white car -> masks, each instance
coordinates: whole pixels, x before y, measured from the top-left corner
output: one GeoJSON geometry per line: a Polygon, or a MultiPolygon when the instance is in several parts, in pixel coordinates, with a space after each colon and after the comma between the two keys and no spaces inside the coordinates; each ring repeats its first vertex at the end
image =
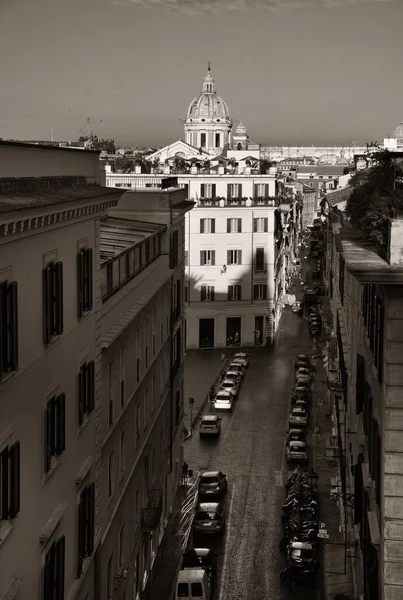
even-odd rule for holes
{"type": "Polygon", "coordinates": [[[245,370],[248,366],[248,362],[246,359],[238,358],[233,358],[231,365],[232,364],[240,364],[245,370]]]}
{"type": "Polygon", "coordinates": [[[236,380],[230,379],[225,378],[221,383],[220,386],[221,389],[229,392],[234,398],[237,396],[239,388],[239,383],[236,382],[236,380]]]}
{"type": "Polygon", "coordinates": [[[241,352],[237,353],[236,353],[233,358],[234,361],[238,360],[242,360],[245,364],[245,368],[249,366],[249,359],[248,361],[249,356],[245,353],[241,352]]]}
{"type": "Polygon", "coordinates": [[[289,440],[286,444],[286,450],[287,462],[296,461],[307,462],[308,460],[307,447],[305,441],[293,440],[289,440]]]}
{"type": "Polygon", "coordinates": [[[233,397],[231,393],[220,389],[216,395],[214,401],[214,405],[215,409],[220,410],[230,410],[232,409],[233,397]]]}
{"type": "Polygon", "coordinates": [[[237,372],[241,377],[244,375],[245,371],[245,369],[240,363],[232,362],[229,366],[227,370],[227,371],[232,372],[237,372]]]}
{"type": "Polygon", "coordinates": [[[221,431],[221,419],[216,415],[206,415],[202,417],[199,429],[200,436],[219,436],[221,431]]]}
{"type": "Polygon", "coordinates": [[[310,376],[304,375],[297,375],[296,379],[297,385],[302,385],[307,384],[305,385],[310,386],[311,382],[311,380],[310,376]]]}
{"type": "Polygon", "coordinates": [[[308,421],[308,414],[306,410],[304,408],[300,407],[295,407],[290,415],[289,419],[289,423],[290,427],[295,426],[297,426],[302,427],[307,425],[308,421]]]}
{"type": "Polygon", "coordinates": [[[228,371],[225,375],[224,379],[229,379],[233,381],[234,381],[235,384],[239,386],[241,382],[241,377],[239,373],[235,371],[228,371]]]}

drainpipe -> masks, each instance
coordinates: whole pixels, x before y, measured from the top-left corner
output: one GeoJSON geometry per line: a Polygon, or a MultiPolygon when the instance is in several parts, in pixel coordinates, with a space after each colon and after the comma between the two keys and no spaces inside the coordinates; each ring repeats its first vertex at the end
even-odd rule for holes
{"type": "MultiPolygon", "coordinates": [[[[173,389],[175,377],[173,365],[173,333],[174,325],[172,316],[173,314],[173,304],[172,300],[173,296],[173,275],[171,275],[169,282],[169,314],[170,346],[170,395],[169,393],[170,401],[170,434],[169,457],[169,474],[171,474],[173,469],[173,406],[174,396],[173,389]]],[[[170,261],[173,261],[172,250],[173,229],[172,200],[169,193],[169,213],[170,249],[170,261]]],[[[173,262],[169,265],[173,269],[175,268],[173,262]]]]}

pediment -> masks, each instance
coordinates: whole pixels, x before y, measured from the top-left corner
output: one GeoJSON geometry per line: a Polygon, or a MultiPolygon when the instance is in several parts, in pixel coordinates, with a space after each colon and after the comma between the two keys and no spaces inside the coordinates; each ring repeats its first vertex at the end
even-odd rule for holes
{"type": "Polygon", "coordinates": [[[159,149],[155,152],[147,157],[151,161],[157,158],[162,162],[170,159],[175,157],[178,153],[182,156],[187,160],[194,158],[200,158],[201,160],[205,160],[211,158],[210,154],[204,151],[200,154],[199,149],[188,144],[182,140],[178,140],[171,144],[166,146],[159,149]]]}

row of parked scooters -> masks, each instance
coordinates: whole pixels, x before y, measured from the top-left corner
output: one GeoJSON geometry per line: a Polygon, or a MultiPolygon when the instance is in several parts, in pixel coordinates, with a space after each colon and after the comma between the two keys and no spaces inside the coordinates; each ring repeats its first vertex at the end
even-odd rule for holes
{"type": "Polygon", "coordinates": [[[286,566],[280,574],[281,581],[290,585],[294,583],[302,587],[315,587],[319,568],[319,563],[317,559],[317,540],[319,528],[316,495],[316,482],[318,475],[312,470],[307,473],[303,473],[296,469],[288,479],[286,485],[286,500],[282,507],[283,536],[280,542],[280,551],[286,554],[286,566]]]}

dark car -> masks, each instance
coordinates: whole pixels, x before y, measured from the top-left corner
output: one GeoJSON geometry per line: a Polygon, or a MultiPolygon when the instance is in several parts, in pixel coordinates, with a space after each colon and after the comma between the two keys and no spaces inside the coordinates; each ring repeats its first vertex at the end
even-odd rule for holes
{"type": "Polygon", "coordinates": [[[220,471],[212,471],[208,472],[205,472],[201,475],[199,480],[198,487],[199,496],[215,496],[219,497],[224,495],[226,493],[228,486],[228,482],[225,474],[220,471]]]}
{"type": "Polygon", "coordinates": [[[297,428],[291,428],[288,432],[288,436],[286,441],[305,441],[306,437],[306,434],[304,430],[297,428]]]}
{"type": "Polygon", "coordinates": [[[211,572],[214,577],[214,575],[216,570],[217,556],[212,549],[208,548],[190,548],[183,556],[182,564],[181,569],[190,569],[199,568],[204,569],[211,572]]]}
{"type": "Polygon", "coordinates": [[[225,526],[225,512],[221,503],[215,502],[200,502],[196,508],[192,525],[193,533],[196,534],[222,534],[225,526]]]}
{"type": "Polygon", "coordinates": [[[301,367],[310,368],[311,366],[311,361],[310,356],[301,354],[296,357],[295,364],[295,368],[296,370],[301,367]]]}

